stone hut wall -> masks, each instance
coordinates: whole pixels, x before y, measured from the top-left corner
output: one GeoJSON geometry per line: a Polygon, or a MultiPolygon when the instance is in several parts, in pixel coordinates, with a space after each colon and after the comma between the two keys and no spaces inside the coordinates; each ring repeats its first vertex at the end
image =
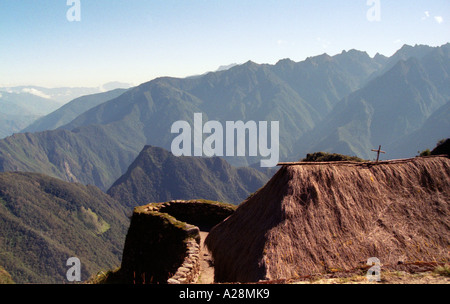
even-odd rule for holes
{"type": "Polygon", "coordinates": [[[153,203],[135,208],[131,220],[125,243],[120,273],[121,281],[132,284],[148,284],[157,283],[182,284],[193,283],[198,279],[200,268],[200,233],[200,228],[207,231],[233,213],[237,206],[204,200],[194,200],[186,201],[178,200],[162,203],[153,203]]]}

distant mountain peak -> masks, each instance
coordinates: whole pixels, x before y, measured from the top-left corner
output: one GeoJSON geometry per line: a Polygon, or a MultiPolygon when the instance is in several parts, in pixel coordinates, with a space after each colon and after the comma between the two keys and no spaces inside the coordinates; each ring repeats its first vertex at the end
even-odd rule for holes
{"type": "Polygon", "coordinates": [[[368,57],[368,53],[366,51],[362,51],[355,49],[349,49],[348,51],[344,50],[340,53],[342,54],[346,54],[353,55],[358,54],[367,55],[368,57]]]}
{"type": "Polygon", "coordinates": [[[249,60],[242,65],[244,66],[258,66],[260,65],[251,60],[249,60]]]}
{"type": "Polygon", "coordinates": [[[329,55],[327,53],[323,53],[323,54],[315,56],[309,57],[305,60],[305,62],[310,64],[317,65],[326,62],[331,61],[333,58],[329,55]]]}
{"type": "Polygon", "coordinates": [[[295,61],[294,61],[289,58],[285,58],[280,60],[275,64],[278,65],[290,65],[295,64],[295,61]]]}
{"type": "Polygon", "coordinates": [[[419,45],[417,44],[413,46],[406,44],[404,44],[391,58],[391,60],[407,59],[411,57],[415,57],[419,59],[420,59],[427,55],[434,47],[429,46],[425,45],[419,45]]]}
{"type": "Polygon", "coordinates": [[[330,59],[332,58],[329,54],[325,53],[323,53],[323,54],[311,57],[313,59],[330,59]]]}
{"type": "Polygon", "coordinates": [[[376,59],[381,58],[386,59],[389,58],[384,55],[377,52],[373,58],[376,59]]]}

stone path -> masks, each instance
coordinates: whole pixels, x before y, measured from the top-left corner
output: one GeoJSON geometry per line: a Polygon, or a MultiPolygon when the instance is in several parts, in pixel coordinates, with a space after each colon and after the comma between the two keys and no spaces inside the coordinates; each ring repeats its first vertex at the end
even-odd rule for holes
{"type": "Polygon", "coordinates": [[[200,243],[200,273],[199,277],[197,281],[197,284],[210,284],[214,283],[214,268],[212,264],[212,258],[210,254],[204,245],[204,241],[208,234],[208,232],[204,231],[200,231],[201,242],[200,243]]]}

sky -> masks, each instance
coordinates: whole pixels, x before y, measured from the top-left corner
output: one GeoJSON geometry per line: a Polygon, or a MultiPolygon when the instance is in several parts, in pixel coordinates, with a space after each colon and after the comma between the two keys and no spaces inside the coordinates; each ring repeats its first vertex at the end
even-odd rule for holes
{"type": "Polygon", "coordinates": [[[240,64],[249,61],[273,64],[285,57],[297,61],[325,53],[333,55],[352,49],[366,51],[371,57],[377,53],[390,56],[404,45],[426,44],[432,46],[439,46],[450,42],[450,0],[419,1],[415,0],[245,0],[76,0],[0,0],[0,87],[31,85],[47,87],[74,87],[79,86],[96,87],[111,81],[127,82],[136,85],[163,76],[184,77],[216,70],[219,66],[235,63],[240,64]]]}

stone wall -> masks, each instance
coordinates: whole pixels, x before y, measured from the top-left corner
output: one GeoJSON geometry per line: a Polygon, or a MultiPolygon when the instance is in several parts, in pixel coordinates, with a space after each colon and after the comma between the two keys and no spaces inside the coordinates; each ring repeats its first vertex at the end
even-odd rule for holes
{"type": "Polygon", "coordinates": [[[187,242],[187,250],[185,258],[181,266],[177,270],[177,272],[172,277],[168,279],[167,284],[181,284],[195,283],[199,277],[200,271],[200,251],[199,244],[193,239],[189,239],[187,242]]]}
{"type": "Polygon", "coordinates": [[[163,203],[153,203],[135,208],[132,217],[124,248],[120,275],[122,283],[139,284],[166,283],[170,284],[189,283],[195,283],[198,278],[200,269],[200,229],[208,230],[223,220],[234,212],[236,206],[217,202],[202,200],[193,200],[187,201],[177,200],[163,203]]]}

